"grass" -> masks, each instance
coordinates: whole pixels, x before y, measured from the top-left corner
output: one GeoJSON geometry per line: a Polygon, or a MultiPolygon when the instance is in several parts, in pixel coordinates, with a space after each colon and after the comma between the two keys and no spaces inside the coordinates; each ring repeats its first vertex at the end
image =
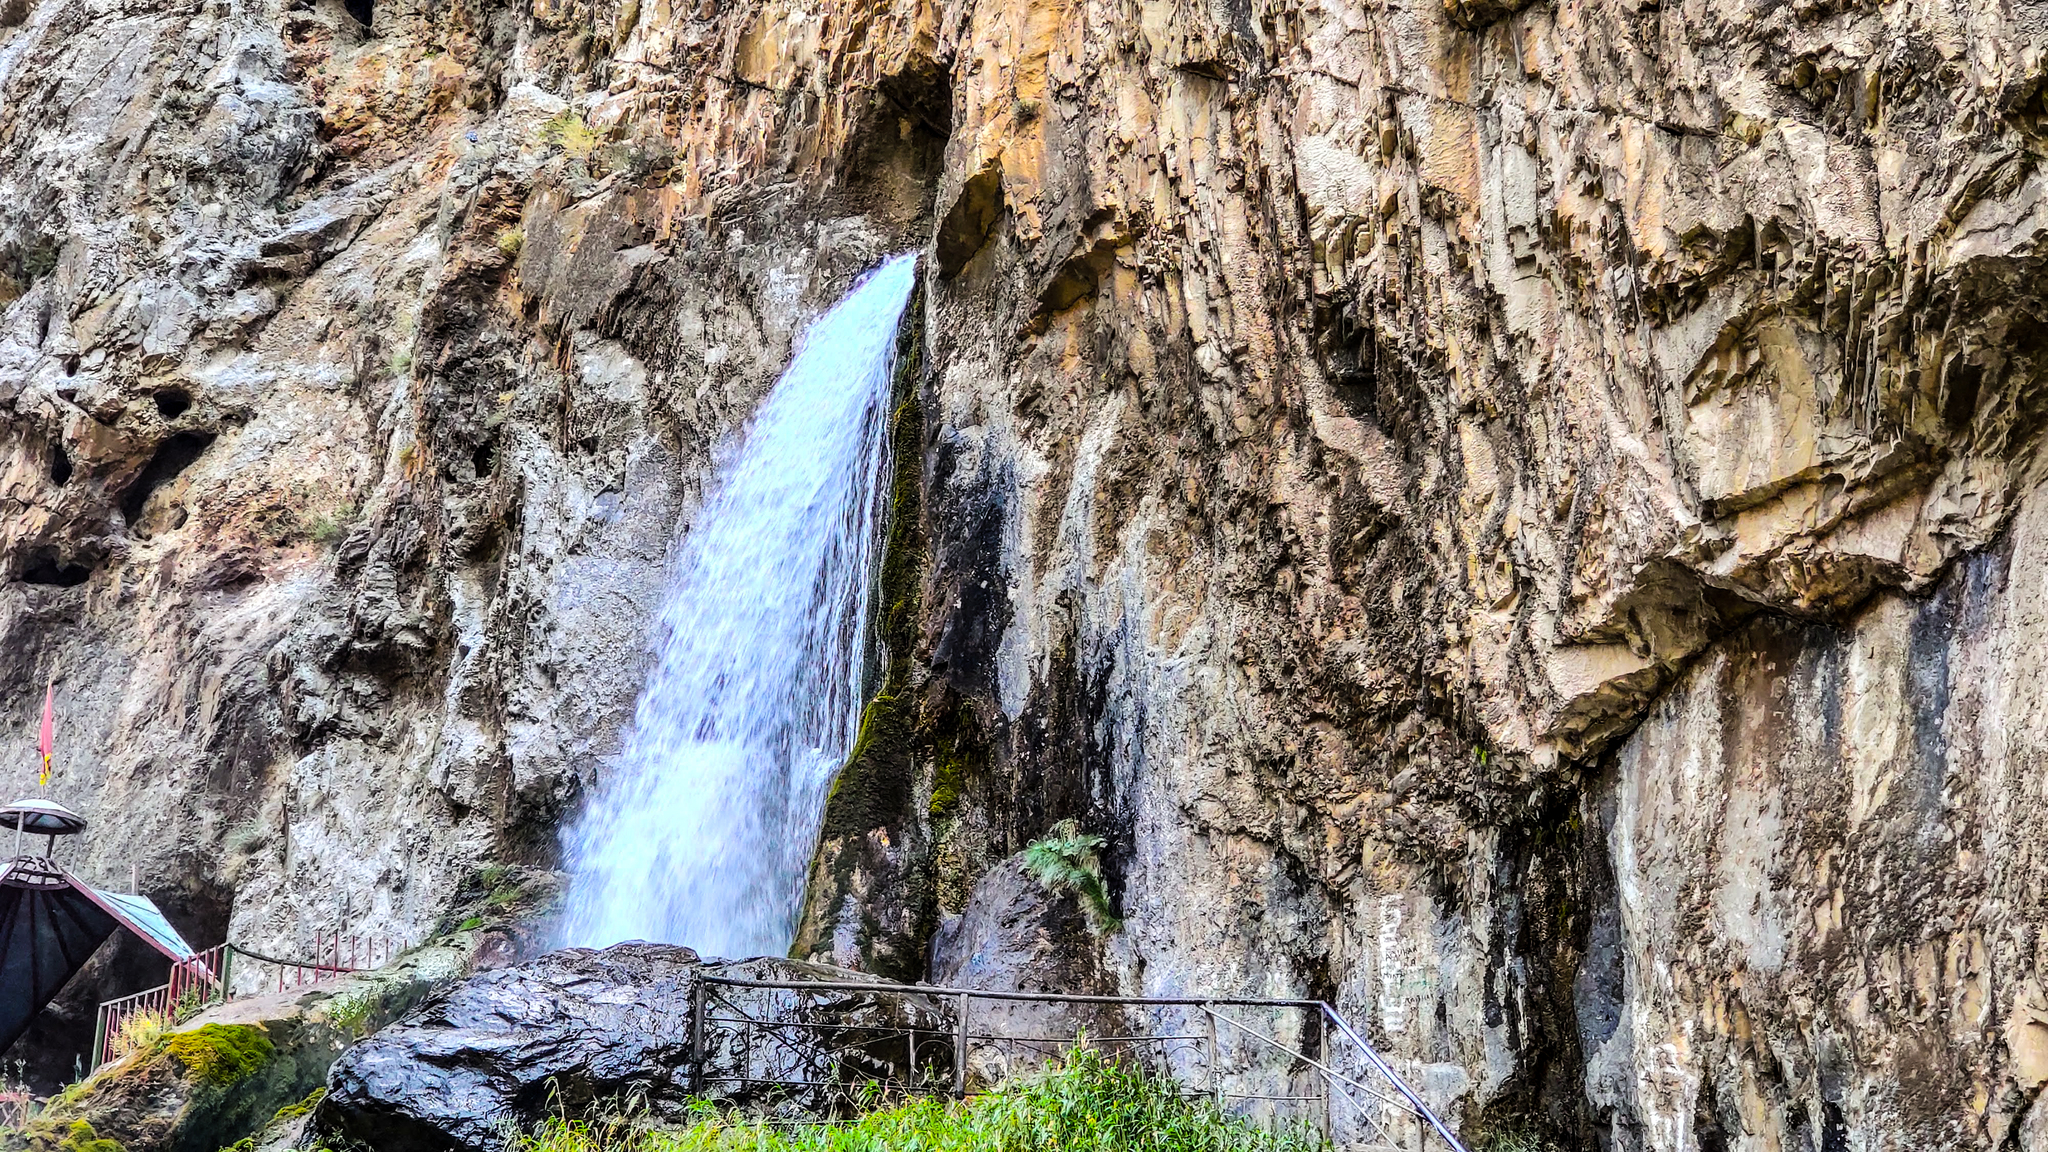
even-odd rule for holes
{"type": "Polygon", "coordinates": [[[701,1120],[682,1129],[646,1130],[621,1122],[595,1124],[557,1116],[513,1143],[509,1152],[1038,1152],[1044,1148],[1064,1152],[1321,1152],[1327,1145],[1307,1126],[1268,1131],[1222,1111],[1214,1103],[1184,1099],[1172,1082],[1151,1077],[1085,1047],[1070,1054],[1064,1065],[961,1103],[924,1099],[873,1111],[847,1124],[772,1125],[718,1114],[709,1104],[699,1104],[701,1120]]]}
{"type": "Polygon", "coordinates": [[[167,1013],[148,1011],[128,1013],[122,1018],[111,1047],[116,1057],[154,1047],[174,1026],[173,1018],[167,1013]]]}
{"type": "Polygon", "coordinates": [[[542,125],[541,138],[544,143],[557,147],[574,160],[586,161],[602,142],[602,135],[588,126],[581,116],[573,110],[566,110],[542,125]]]}

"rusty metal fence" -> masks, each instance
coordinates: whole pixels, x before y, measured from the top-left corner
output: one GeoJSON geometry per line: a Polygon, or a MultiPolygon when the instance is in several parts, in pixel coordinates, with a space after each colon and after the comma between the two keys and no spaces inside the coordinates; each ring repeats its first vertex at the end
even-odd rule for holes
{"type": "Polygon", "coordinates": [[[1083,1045],[1179,1086],[1177,1090],[1269,1127],[1308,1125],[1338,1150],[1465,1151],[1456,1134],[1361,1035],[1322,1000],[1149,998],[1070,995],[851,982],[756,980],[706,973],[698,983],[689,1023],[696,1092],[714,1099],[785,1100],[806,1113],[851,1113],[878,1100],[925,1096],[965,1098],[1052,1063],[1083,1045]]]}
{"type": "Polygon", "coordinates": [[[122,1057],[212,1005],[241,996],[311,987],[352,973],[380,968],[408,947],[401,938],[385,936],[345,936],[336,932],[319,935],[313,947],[313,960],[277,959],[227,944],[218,945],[181,961],[172,961],[166,984],[99,1004],[89,1070],[122,1057]],[[236,970],[258,973],[239,995],[232,989],[236,970]]]}

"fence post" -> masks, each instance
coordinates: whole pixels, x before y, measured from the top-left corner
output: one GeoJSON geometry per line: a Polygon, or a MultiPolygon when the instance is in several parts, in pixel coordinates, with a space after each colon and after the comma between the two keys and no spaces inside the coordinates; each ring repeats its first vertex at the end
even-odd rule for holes
{"type": "MultiPolygon", "coordinates": [[[[1332,1097],[1333,1082],[1330,1071],[1320,1071],[1319,1076],[1322,1087],[1320,1130],[1325,1145],[1331,1145],[1333,1132],[1332,1097]]],[[[1313,1017],[1317,1042],[1317,1058],[1325,1069],[1335,1070],[1333,1046],[1329,1043],[1329,1026],[1317,1012],[1313,1017]]]]}
{"type": "Polygon", "coordinates": [[[1214,1007],[1210,1002],[1203,1002],[1202,1009],[1205,1016],[1207,1037],[1207,1060],[1212,1099],[1219,1108],[1224,1104],[1223,1084],[1219,1066],[1220,1054],[1214,1007]]]}
{"type": "Polygon", "coordinates": [[[969,1040],[969,995],[963,991],[957,998],[956,1015],[956,1031],[954,1061],[954,1097],[962,1100],[966,1099],[968,1046],[969,1040]]]}
{"type": "Polygon", "coordinates": [[[691,1089],[694,1094],[701,1094],[703,1090],[707,1057],[706,1044],[706,993],[704,979],[700,972],[692,987],[691,1012],[691,1089]]]}

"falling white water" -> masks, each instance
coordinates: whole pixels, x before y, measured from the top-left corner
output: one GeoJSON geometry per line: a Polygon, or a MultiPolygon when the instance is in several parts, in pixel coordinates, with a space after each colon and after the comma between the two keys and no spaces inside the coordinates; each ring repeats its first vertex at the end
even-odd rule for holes
{"type": "Polygon", "coordinates": [[[905,253],[873,272],[805,333],[788,367],[719,471],[676,560],[655,644],[656,665],[639,699],[621,760],[565,840],[574,877],[567,919],[569,942],[596,947],[630,939],[687,944],[708,955],[738,956],[787,952],[830,785],[858,734],[871,577],[875,568],[896,330],[914,284],[916,255],[905,253]]]}

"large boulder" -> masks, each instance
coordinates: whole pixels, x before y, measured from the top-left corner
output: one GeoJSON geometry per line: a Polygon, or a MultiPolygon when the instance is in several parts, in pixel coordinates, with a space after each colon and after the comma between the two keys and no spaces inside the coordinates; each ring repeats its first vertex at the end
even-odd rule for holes
{"type": "MultiPolygon", "coordinates": [[[[559,1112],[574,1116],[613,1106],[677,1119],[693,1096],[812,1114],[831,1110],[845,1093],[826,1085],[899,1078],[910,1058],[905,1028],[943,1034],[949,1025],[942,1007],[908,989],[901,993],[854,989],[797,995],[784,991],[727,985],[712,988],[703,1065],[693,1063],[692,1017],[698,982],[707,974],[757,981],[872,981],[861,973],[787,960],[703,961],[688,947],[633,942],[598,950],[568,948],[523,964],[473,976],[424,1002],[415,1012],[351,1049],[336,1063],[315,1123],[323,1132],[392,1152],[500,1152],[508,1134],[559,1112]],[[813,1081],[813,1087],[766,1091],[764,1082],[813,1081]],[[776,1030],[775,1023],[795,1019],[834,1026],[776,1030]],[[733,1024],[740,1019],[760,1021],[766,1028],[733,1024]]],[[[915,1057],[926,1073],[951,1066],[951,1050],[934,1041],[915,1057]]]]}

